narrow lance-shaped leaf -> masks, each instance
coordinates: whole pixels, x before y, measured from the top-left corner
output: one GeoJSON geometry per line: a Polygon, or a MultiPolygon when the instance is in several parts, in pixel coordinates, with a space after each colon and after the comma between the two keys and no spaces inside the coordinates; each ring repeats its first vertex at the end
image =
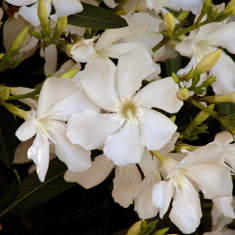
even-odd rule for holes
{"type": "Polygon", "coordinates": [[[14,157],[15,147],[16,138],[15,135],[16,128],[14,116],[5,109],[4,107],[0,106],[0,160],[8,167],[10,167],[12,163],[14,157]]]}
{"type": "Polygon", "coordinates": [[[38,179],[36,172],[33,173],[27,177],[23,180],[20,186],[21,187],[20,192],[17,198],[5,209],[0,211],[0,217],[4,218],[16,216],[37,206],[60,194],[61,193],[76,185],[76,184],[69,183],[65,182],[63,176],[67,168],[62,162],[57,159],[50,160],[50,167],[47,174],[46,180],[42,184],[38,179]]]}
{"type": "Polygon", "coordinates": [[[127,26],[127,22],[121,17],[114,12],[100,7],[98,7],[83,3],[84,10],[82,12],[68,17],[68,23],[74,25],[87,28],[98,29],[104,29],[119,28],[127,26]]]}

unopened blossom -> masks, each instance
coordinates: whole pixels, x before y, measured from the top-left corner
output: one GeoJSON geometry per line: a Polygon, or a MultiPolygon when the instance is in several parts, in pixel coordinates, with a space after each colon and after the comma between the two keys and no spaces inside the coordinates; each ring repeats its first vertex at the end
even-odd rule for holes
{"type": "Polygon", "coordinates": [[[117,66],[112,63],[99,60],[88,62],[80,78],[81,84],[86,94],[104,112],[100,113],[90,110],[84,110],[83,112],[71,115],[68,121],[68,128],[67,135],[72,143],[81,145],[88,150],[99,148],[103,148],[105,156],[113,161],[117,165],[125,165],[131,163],[136,163],[140,161],[145,146],[149,149],[160,149],[166,144],[177,129],[176,125],[168,117],[150,108],[155,107],[171,113],[177,112],[184,103],[177,98],[176,94],[178,87],[171,77],[166,78],[152,82],[140,90],[142,80],[154,71],[151,58],[146,51],[138,50],[134,50],[120,56],[117,66]]]}
{"type": "MultiPolygon", "coordinates": [[[[180,43],[176,45],[175,49],[182,55],[191,58],[190,62],[185,69],[181,70],[180,74],[181,73],[187,72],[193,68],[195,68],[198,62],[208,54],[220,48],[225,48],[229,53],[235,54],[235,46],[234,42],[235,38],[235,22],[228,22],[230,23],[222,22],[216,23],[211,23],[201,27],[198,29],[190,32],[189,36],[183,39],[180,43]]],[[[222,51],[219,61],[216,64],[209,72],[215,76],[216,76],[216,81],[212,85],[214,92],[218,95],[222,95],[227,94],[235,90],[235,64],[231,57],[226,54],[226,52],[222,51]]]]}
{"type": "Polygon", "coordinates": [[[170,212],[169,217],[174,224],[184,233],[188,234],[194,232],[199,225],[202,214],[198,192],[200,190],[206,199],[212,199],[222,197],[227,197],[232,195],[232,181],[229,168],[223,164],[223,154],[226,149],[225,146],[212,143],[205,146],[197,148],[194,152],[190,152],[179,162],[171,158],[160,155],[158,157],[161,163],[162,170],[161,173],[165,180],[155,185],[153,189],[153,196],[152,200],[154,205],[160,209],[160,217],[162,218],[167,211],[172,197],[173,197],[172,208],[170,212]]]}
{"type": "MultiPolygon", "coordinates": [[[[52,16],[55,20],[58,17],[71,15],[82,11],[83,7],[79,0],[44,0],[45,3],[47,8],[48,13],[50,14],[52,6],[53,5],[56,11],[54,15],[52,16]]],[[[40,25],[40,23],[39,19],[37,15],[38,4],[39,0],[27,0],[23,1],[13,0],[7,0],[5,1],[9,3],[16,6],[20,6],[19,10],[17,14],[21,15],[26,20],[36,27],[40,25]],[[31,6],[26,6],[29,5],[31,6]]]]}
{"type": "Polygon", "coordinates": [[[49,162],[49,148],[50,144],[53,144],[55,150],[55,154],[66,164],[71,171],[81,171],[89,168],[91,164],[89,151],[85,150],[79,146],[71,143],[66,136],[66,121],[71,113],[85,109],[90,108],[97,110],[96,106],[90,102],[86,95],[82,91],[78,83],[72,80],[53,77],[46,80],[42,87],[38,102],[37,110],[33,110],[29,111],[25,119],[25,122],[16,130],[16,135],[21,141],[25,141],[35,136],[32,146],[29,148],[27,153],[28,157],[34,161],[36,165],[38,175],[40,180],[44,181],[49,162]]]}

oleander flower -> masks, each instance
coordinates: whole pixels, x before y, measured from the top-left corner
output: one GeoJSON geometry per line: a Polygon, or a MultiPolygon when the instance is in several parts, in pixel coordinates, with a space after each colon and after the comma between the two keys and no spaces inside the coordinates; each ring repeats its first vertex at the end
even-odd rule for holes
{"type": "Polygon", "coordinates": [[[140,90],[142,80],[154,71],[151,58],[146,51],[138,50],[134,50],[120,56],[117,66],[111,62],[105,62],[101,60],[90,61],[86,66],[80,77],[80,81],[83,88],[88,97],[99,107],[104,111],[100,113],[90,110],[84,110],[83,112],[71,115],[68,121],[68,128],[67,135],[72,143],[81,145],[88,150],[99,148],[103,148],[104,154],[117,165],[125,165],[131,163],[136,163],[140,161],[145,146],[149,149],[160,149],[166,144],[177,129],[176,125],[167,117],[161,113],[152,109],[152,106],[171,113],[177,112],[184,103],[177,98],[176,94],[178,87],[171,77],[166,78],[152,82],[140,90]]]}
{"type": "MultiPolygon", "coordinates": [[[[176,45],[175,49],[182,55],[191,58],[191,59],[187,66],[183,69],[178,72],[180,73],[187,72],[196,66],[199,61],[208,54],[215,51],[219,48],[225,48],[229,53],[235,54],[235,46],[234,42],[235,38],[235,22],[214,22],[201,27],[198,29],[190,32],[189,36],[183,39],[180,43],[176,45]]],[[[214,92],[218,95],[222,95],[227,94],[235,90],[235,64],[233,60],[225,53],[227,52],[222,51],[220,58],[216,65],[209,72],[215,76],[216,76],[216,81],[212,85],[214,92]]]]}
{"type": "Polygon", "coordinates": [[[49,148],[50,144],[53,144],[55,150],[55,154],[66,164],[71,171],[81,171],[91,167],[90,152],[77,145],[73,145],[66,136],[66,122],[70,114],[74,112],[89,108],[97,110],[96,106],[90,102],[86,95],[82,91],[78,83],[78,82],[72,80],[53,77],[46,80],[42,87],[38,102],[37,110],[33,110],[29,111],[25,121],[16,131],[16,135],[21,141],[25,141],[35,136],[32,146],[28,150],[27,156],[34,161],[36,165],[38,175],[40,180],[44,181],[49,162],[49,148]]]}
{"type": "Polygon", "coordinates": [[[198,226],[202,215],[198,191],[201,191],[206,199],[216,199],[222,197],[227,197],[232,196],[232,190],[233,186],[229,168],[223,164],[224,153],[228,147],[214,143],[211,143],[205,146],[197,148],[194,152],[190,152],[179,162],[171,158],[160,155],[159,159],[162,167],[161,173],[165,180],[160,182],[153,187],[153,196],[152,201],[155,206],[160,209],[160,218],[167,212],[172,196],[173,198],[172,208],[170,212],[169,217],[174,224],[184,233],[188,234],[194,232],[198,226]]]}

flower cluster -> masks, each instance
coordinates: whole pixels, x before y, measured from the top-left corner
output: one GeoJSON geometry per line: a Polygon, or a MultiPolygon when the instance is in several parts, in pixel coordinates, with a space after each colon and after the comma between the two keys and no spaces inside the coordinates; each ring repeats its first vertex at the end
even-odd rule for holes
{"type": "MultiPolygon", "coordinates": [[[[209,0],[168,1],[138,0],[122,1],[118,4],[112,0],[103,1],[109,10],[102,8],[94,1],[93,5],[75,0],[28,0],[22,1],[6,0],[2,7],[7,13],[15,5],[16,12],[5,20],[3,27],[3,41],[6,52],[0,56],[0,71],[14,68],[22,61],[30,57],[40,48],[40,55],[45,58],[44,71],[46,79],[35,88],[16,87],[9,85],[0,85],[0,105],[25,121],[17,129],[15,134],[21,142],[16,149],[14,163],[24,162],[26,157],[35,163],[38,176],[41,183],[46,180],[50,159],[57,156],[67,167],[64,177],[65,181],[78,183],[85,188],[91,188],[103,182],[114,169],[115,173],[112,194],[115,201],[125,208],[134,203],[134,209],[142,220],[158,216],[162,218],[167,214],[172,222],[186,235],[195,232],[203,215],[200,197],[211,200],[218,213],[230,219],[235,219],[233,203],[233,175],[235,171],[235,147],[233,142],[235,133],[235,114],[220,114],[217,104],[235,103],[235,65],[234,61],[235,47],[235,29],[234,14],[235,4],[233,0],[228,4],[213,5],[209,0]],[[103,10],[113,17],[109,26],[103,25],[108,19],[102,16],[97,21],[102,23],[97,26],[96,19],[90,22],[84,16],[96,17],[94,12],[103,10]],[[207,123],[212,119],[218,123],[222,128],[209,140],[203,138],[210,130],[207,123]],[[58,62],[59,53],[65,53],[66,59],[61,67],[58,62]]],[[[217,231],[222,231],[224,227],[219,227],[217,231]]]]}

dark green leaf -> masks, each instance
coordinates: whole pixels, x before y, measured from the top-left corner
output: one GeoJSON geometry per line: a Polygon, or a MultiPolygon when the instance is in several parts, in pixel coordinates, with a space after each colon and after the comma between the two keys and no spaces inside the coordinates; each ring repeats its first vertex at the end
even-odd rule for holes
{"type": "Polygon", "coordinates": [[[62,162],[57,159],[53,159],[50,163],[50,167],[47,174],[46,180],[42,184],[38,179],[36,172],[33,173],[27,177],[23,180],[20,186],[21,187],[20,192],[16,199],[6,208],[0,211],[0,217],[6,218],[18,215],[35,207],[45,202],[72,187],[77,184],[68,183],[64,181],[63,176],[67,168],[62,162]]]}
{"type": "Polygon", "coordinates": [[[12,163],[14,157],[15,147],[15,143],[16,139],[15,134],[16,128],[15,119],[13,115],[7,111],[4,107],[0,106],[0,160],[8,167],[10,167],[12,163]]]}
{"type": "Polygon", "coordinates": [[[125,20],[114,12],[100,7],[98,7],[83,3],[84,10],[82,12],[75,15],[72,15],[68,17],[68,23],[73,25],[87,28],[98,29],[104,29],[119,28],[127,26],[127,24],[125,20]]]}
{"type": "Polygon", "coordinates": [[[18,175],[16,171],[14,169],[12,173],[14,174],[13,178],[11,182],[7,188],[4,192],[4,193],[0,195],[0,210],[2,210],[8,206],[17,196],[19,192],[20,188],[20,180],[18,175]]]}

